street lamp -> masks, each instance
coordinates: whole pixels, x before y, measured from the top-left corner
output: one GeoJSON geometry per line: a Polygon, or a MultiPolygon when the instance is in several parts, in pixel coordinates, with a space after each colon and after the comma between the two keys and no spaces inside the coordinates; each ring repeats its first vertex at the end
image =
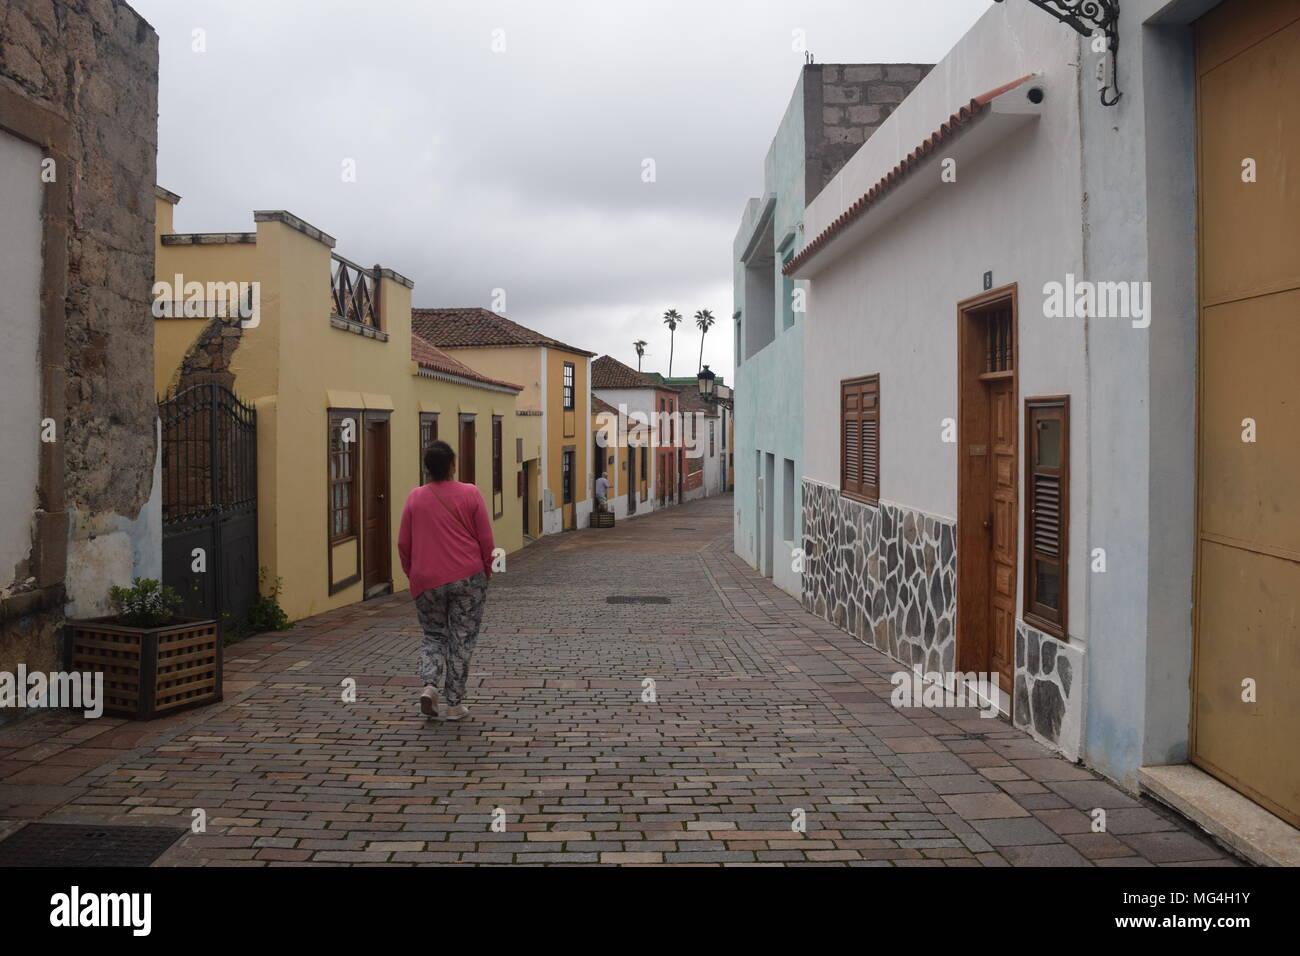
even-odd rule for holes
{"type": "Polygon", "coordinates": [[[704,365],[697,375],[699,392],[702,399],[710,405],[719,405],[725,408],[731,409],[733,404],[731,399],[719,397],[717,390],[717,378],[716,373],[712,372],[708,365],[704,365]]]}

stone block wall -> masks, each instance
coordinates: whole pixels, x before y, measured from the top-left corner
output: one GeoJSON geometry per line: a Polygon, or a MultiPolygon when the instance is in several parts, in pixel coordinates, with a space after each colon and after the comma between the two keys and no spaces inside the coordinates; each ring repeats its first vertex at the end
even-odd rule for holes
{"type": "MultiPolygon", "coordinates": [[[[804,561],[802,602],[805,608],[917,672],[952,674],[956,669],[956,615],[957,539],[955,522],[889,503],[870,506],[842,496],[837,488],[803,479],[804,561]]],[[[1081,753],[1086,693],[1086,655],[1080,645],[1060,641],[1017,619],[1012,722],[1075,761],[1081,753]]]]}
{"type": "Polygon", "coordinates": [[[1015,725],[1028,731],[1045,744],[1059,750],[1072,760],[1079,759],[1082,746],[1087,658],[1079,645],[1061,641],[1017,619],[1016,630],[1013,718],[1015,725]]]}
{"type": "Polygon", "coordinates": [[[806,479],[802,482],[804,539],[803,603],[805,608],[919,672],[953,672],[955,663],[956,563],[956,523],[885,502],[873,507],[842,496],[838,489],[806,479]]]}
{"type": "Polygon", "coordinates": [[[933,64],[827,64],[806,66],[804,79],[805,111],[805,203],[810,203],[876,128],[880,126],[912,90],[933,68],[933,64]]]}
{"type": "MultiPolygon", "coordinates": [[[[120,583],[135,573],[159,573],[161,560],[156,415],[153,393],[153,322],[150,307],[154,257],[154,192],[157,134],[158,41],[155,31],[122,0],[0,0],[0,127],[38,146],[53,163],[54,178],[44,185],[41,363],[43,413],[56,421],[58,439],[43,450],[31,569],[17,569],[0,613],[0,670],[11,670],[19,662],[49,670],[58,659],[57,628],[65,610],[74,615],[106,612],[106,584],[120,583]],[[28,570],[33,590],[23,591],[28,570]]],[[[0,586],[8,586],[11,569],[4,568],[0,586]]]]}

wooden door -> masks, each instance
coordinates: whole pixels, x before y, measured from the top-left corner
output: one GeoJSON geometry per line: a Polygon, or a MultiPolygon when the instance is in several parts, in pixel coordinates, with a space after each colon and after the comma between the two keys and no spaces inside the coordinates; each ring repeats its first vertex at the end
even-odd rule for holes
{"type": "Polygon", "coordinates": [[[521,494],[522,504],[522,526],[524,535],[530,537],[531,533],[529,522],[529,504],[530,494],[528,462],[523,462],[521,472],[521,482],[522,490],[521,494]]]}
{"type": "Polygon", "coordinates": [[[1300,375],[1300,128],[1290,93],[1300,89],[1300,7],[1292,0],[1228,0],[1196,23],[1200,273],[1197,555],[1191,761],[1294,825],[1300,826],[1300,536],[1300,375]]]}
{"type": "Polygon", "coordinates": [[[990,560],[987,610],[990,636],[988,670],[1000,675],[1002,689],[1009,693],[1012,687],[1014,667],[1014,642],[1016,611],[1017,523],[1018,474],[1017,461],[1017,405],[1014,384],[1009,378],[986,384],[989,408],[990,491],[987,509],[991,522],[989,533],[990,560]]]}
{"type": "Polygon", "coordinates": [[[391,566],[389,452],[389,422],[387,416],[375,416],[368,413],[364,416],[363,465],[363,588],[367,597],[391,589],[391,566]]]}
{"type": "Polygon", "coordinates": [[[475,484],[476,437],[475,420],[473,416],[466,415],[460,419],[460,435],[459,448],[457,453],[459,480],[464,483],[475,484]]]}
{"type": "Polygon", "coordinates": [[[981,672],[996,675],[1004,696],[998,705],[1010,709],[1014,674],[1014,639],[1017,608],[1018,518],[1018,407],[1016,286],[1011,285],[958,304],[958,372],[959,420],[957,614],[957,668],[964,672],[981,672]]]}
{"type": "Polygon", "coordinates": [[[565,449],[562,454],[562,527],[566,530],[576,530],[576,451],[571,447],[565,449]]]}

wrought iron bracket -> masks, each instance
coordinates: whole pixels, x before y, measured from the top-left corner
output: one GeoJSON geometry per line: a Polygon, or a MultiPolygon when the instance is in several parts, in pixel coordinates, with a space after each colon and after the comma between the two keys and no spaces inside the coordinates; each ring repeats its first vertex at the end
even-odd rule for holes
{"type": "Polygon", "coordinates": [[[1105,38],[1107,55],[1109,59],[1109,79],[1101,89],[1100,99],[1103,106],[1114,106],[1122,96],[1118,86],[1117,77],[1119,0],[1026,0],[1041,9],[1087,38],[1095,38],[1099,33],[1105,38]]]}

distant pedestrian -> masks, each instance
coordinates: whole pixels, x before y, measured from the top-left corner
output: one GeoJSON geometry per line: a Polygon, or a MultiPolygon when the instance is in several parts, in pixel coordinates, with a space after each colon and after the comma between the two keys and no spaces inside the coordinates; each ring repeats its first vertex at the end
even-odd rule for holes
{"type": "Polygon", "coordinates": [[[608,510],[608,495],[610,483],[602,472],[595,482],[595,495],[597,511],[604,512],[608,510]]]}
{"type": "Polygon", "coordinates": [[[432,717],[438,715],[439,685],[445,680],[446,720],[461,720],[469,710],[463,703],[470,661],[478,634],[488,589],[494,545],[493,534],[483,495],[475,485],[452,480],[456,454],[446,442],[436,440],[424,452],[424,467],[432,480],[409,493],[401,518],[398,547],[402,568],[408,579],[424,634],[417,672],[424,687],[419,700],[422,713],[432,717]]]}

